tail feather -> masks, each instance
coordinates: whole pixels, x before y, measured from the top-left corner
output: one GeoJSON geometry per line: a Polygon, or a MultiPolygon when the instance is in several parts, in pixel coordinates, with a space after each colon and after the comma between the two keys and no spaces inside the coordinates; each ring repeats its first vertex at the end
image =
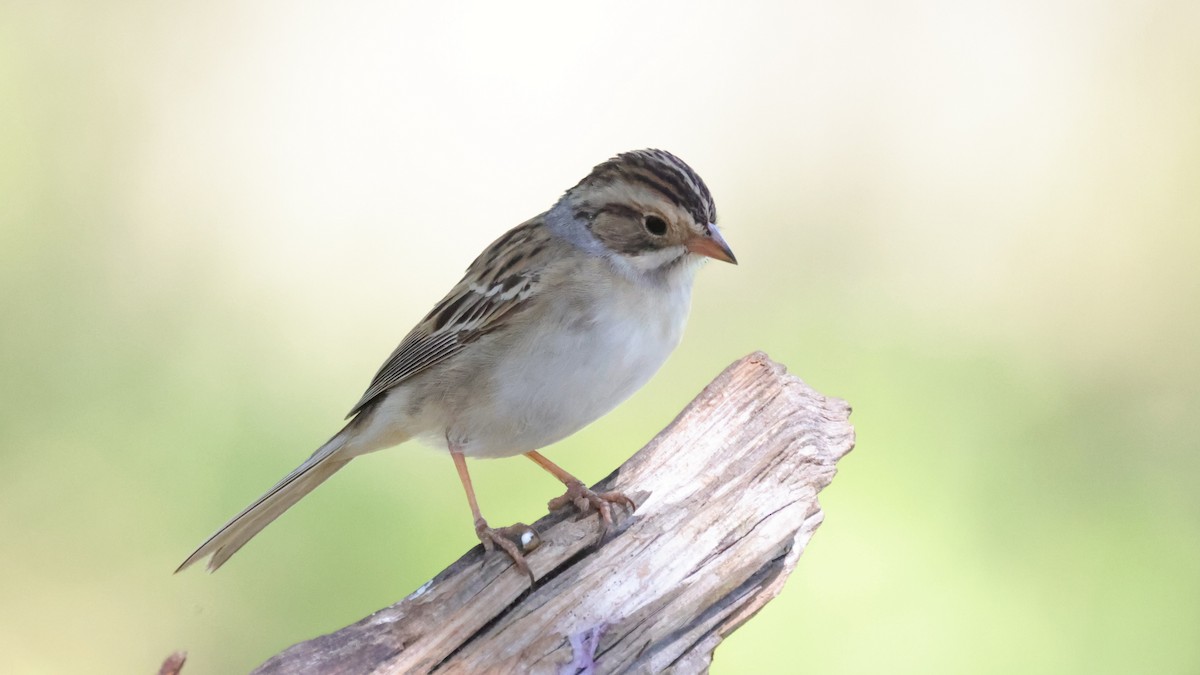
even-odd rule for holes
{"type": "Polygon", "coordinates": [[[337,452],[345,446],[344,433],[339,433],[266,493],[224,525],[189,556],[175,572],[180,571],[211,554],[207,569],[214,572],[238,550],[272,521],[349,462],[353,455],[337,452]]]}

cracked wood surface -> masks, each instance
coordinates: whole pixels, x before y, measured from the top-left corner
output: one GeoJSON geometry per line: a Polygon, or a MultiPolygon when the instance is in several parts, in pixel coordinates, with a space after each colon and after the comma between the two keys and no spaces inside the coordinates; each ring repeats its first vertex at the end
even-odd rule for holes
{"type": "Polygon", "coordinates": [[[296,673],[349,674],[521,672],[525,673],[704,672],[718,643],[778,594],[823,516],[816,494],[833,479],[837,461],[854,447],[847,403],[818,393],[760,352],[735,362],[703,390],[668,427],[596,488],[625,491],[639,506],[631,516],[625,512],[602,544],[596,514],[579,519],[570,511],[550,514],[534,524],[543,543],[526,557],[538,583],[534,585],[500,552],[485,556],[478,545],[407,598],[337,632],[294,645],[255,669],[257,675],[296,673]]]}

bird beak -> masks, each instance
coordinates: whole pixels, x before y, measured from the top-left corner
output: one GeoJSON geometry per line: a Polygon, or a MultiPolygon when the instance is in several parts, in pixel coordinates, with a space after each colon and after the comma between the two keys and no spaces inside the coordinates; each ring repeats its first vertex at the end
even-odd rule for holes
{"type": "Polygon", "coordinates": [[[708,224],[708,235],[695,235],[684,244],[687,250],[693,253],[736,265],[737,261],[732,251],[721,235],[715,224],[708,224]]]}

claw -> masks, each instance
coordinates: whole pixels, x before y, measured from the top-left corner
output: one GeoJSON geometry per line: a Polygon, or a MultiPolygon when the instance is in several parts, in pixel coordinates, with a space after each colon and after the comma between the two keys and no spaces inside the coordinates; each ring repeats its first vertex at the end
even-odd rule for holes
{"type": "Polygon", "coordinates": [[[636,510],[635,502],[622,493],[616,491],[597,493],[589,489],[581,481],[575,480],[566,483],[567,491],[562,495],[551,500],[547,505],[551,511],[572,505],[582,514],[590,513],[594,509],[599,513],[602,523],[602,535],[606,535],[613,525],[612,508],[614,504],[628,508],[630,512],[636,510]]]}
{"type": "Polygon", "coordinates": [[[494,551],[497,546],[507,554],[517,568],[529,577],[531,584],[535,583],[535,578],[527,563],[523,554],[535,550],[541,543],[540,537],[530,526],[520,523],[497,529],[491,528],[483,518],[475,520],[475,531],[487,553],[494,551]]]}

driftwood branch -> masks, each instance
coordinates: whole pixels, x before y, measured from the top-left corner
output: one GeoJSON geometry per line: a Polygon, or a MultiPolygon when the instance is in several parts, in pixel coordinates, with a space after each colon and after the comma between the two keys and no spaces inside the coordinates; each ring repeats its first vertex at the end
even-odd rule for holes
{"type": "Polygon", "coordinates": [[[339,631],[292,646],[257,668],[257,675],[292,673],[524,672],[573,673],[705,671],[719,642],[778,594],[823,516],[816,494],[832,480],[836,462],[854,446],[847,403],[819,394],[760,352],[737,361],[711,383],[664,431],[598,486],[605,490],[622,490],[639,504],[635,513],[620,518],[614,532],[601,543],[596,514],[580,519],[568,513],[553,513],[535,524],[543,544],[526,557],[538,581],[534,586],[499,552],[486,556],[478,546],[405,599],[339,631]]]}

